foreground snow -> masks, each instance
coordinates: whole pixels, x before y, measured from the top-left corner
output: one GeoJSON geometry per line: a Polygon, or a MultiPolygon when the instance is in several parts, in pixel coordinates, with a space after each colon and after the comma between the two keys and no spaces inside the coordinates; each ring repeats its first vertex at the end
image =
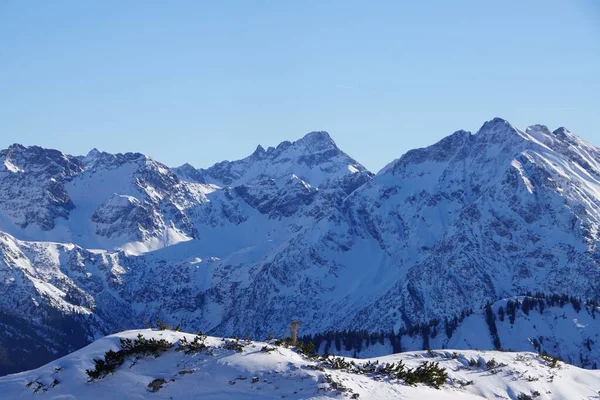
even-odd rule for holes
{"type": "MultiPolygon", "coordinates": [[[[105,337],[78,351],[34,370],[0,378],[0,392],[4,399],[46,398],[51,399],[146,399],[234,399],[257,398],[315,399],[336,398],[384,399],[476,399],[481,398],[516,399],[524,394],[540,399],[597,399],[600,386],[600,371],[589,371],[561,363],[553,369],[547,361],[532,353],[451,350],[404,353],[377,358],[380,364],[403,361],[408,368],[416,368],[425,361],[439,362],[440,366],[446,368],[449,377],[445,385],[439,390],[424,385],[408,386],[400,381],[368,374],[358,374],[345,370],[333,370],[323,365],[322,361],[309,359],[287,348],[270,345],[275,350],[268,352],[261,350],[268,344],[257,342],[245,343],[240,353],[220,347],[225,343],[222,338],[211,337],[207,339],[208,349],[193,355],[175,351],[177,344],[171,349],[157,357],[143,357],[136,360],[129,359],[112,374],[91,383],[85,371],[94,367],[93,358],[103,358],[106,350],[119,350],[121,337],[134,339],[140,334],[147,338],[165,339],[174,343],[185,337],[191,342],[194,335],[170,331],[134,330],[105,337]],[[149,384],[157,379],[164,379],[164,384],[155,386],[156,391],[151,391],[149,384]],[[346,387],[346,391],[333,390],[333,386],[346,387]],[[497,365],[489,369],[486,364],[492,365],[491,360],[497,365]]],[[[345,359],[359,364],[376,360],[359,360],[345,359]]]]}

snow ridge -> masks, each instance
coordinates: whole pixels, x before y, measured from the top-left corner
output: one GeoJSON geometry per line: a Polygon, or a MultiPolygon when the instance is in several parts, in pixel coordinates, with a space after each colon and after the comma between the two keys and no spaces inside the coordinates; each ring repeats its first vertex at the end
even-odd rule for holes
{"type": "Polygon", "coordinates": [[[0,378],[0,391],[8,398],[32,399],[37,397],[102,399],[110,397],[115,398],[189,399],[193,398],[222,399],[256,398],[265,399],[277,398],[308,399],[345,398],[376,399],[458,399],[513,398],[565,399],[596,397],[600,379],[600,371],[588,371],[540,357],[533,353],[523,353],[449,350],[405,353],[366,360],[319,358],[311,358],[285,347],[263,342],[241,341],[211,337],[205,339],[206,349],[191,353],[174,350],[185,339],[188,343],[194,340],[195,335],[170,331],[139,330],[124,332],[104,338],[74,353],[46,365],[36,370],[0,378]],[[91,381],[85,370],[94,370],[93,359],[102,359],[108,350],[120,350],[120,339],[135,340],[139,337],[166,341],[174,347],[154,356],[126,358],[124,365],[105,377],[91,381]],[[408,368],[416,369],[425,363],[435,363],[449,374],[439,389],[420,383],[410,385],[398,378],[377,378],[388,365],[397,366],[400,361],[408,368]],[[366,367],[372,372],[358,372],[366,367]]]}

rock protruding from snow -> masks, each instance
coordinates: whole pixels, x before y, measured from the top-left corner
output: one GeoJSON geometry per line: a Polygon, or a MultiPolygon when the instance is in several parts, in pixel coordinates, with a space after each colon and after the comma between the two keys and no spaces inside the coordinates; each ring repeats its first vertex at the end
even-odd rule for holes
{"type": "Polygon", "coordinates": [[[4,171],[0,170],[0,229],[6,227],[16,230],[29,228],[47,231],[53,229],[57,218],[68,218],[69,212],[75,207],[69,194],[64,185],[83,171],[84,166],[78,159],[64,154],[56,150],[45,149],[37,146],[26,147],[18,144],[13,144],[8,149],[0,151],[0,157],[4,171]]]}

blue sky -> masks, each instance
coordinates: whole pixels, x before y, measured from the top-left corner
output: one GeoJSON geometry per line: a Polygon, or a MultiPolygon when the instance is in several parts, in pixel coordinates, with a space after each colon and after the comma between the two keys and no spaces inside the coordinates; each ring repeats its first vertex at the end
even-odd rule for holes
{"type": "Polygon", "coordinates": [[[593,0],[567,1],[440,1],[418,2],[390,1],[149,1],[36,1],[0,0],[0,148],[16,142],[60,149],[72,154],[84,154],[93,147],[112,152],[141,151],[171,166],[188,162],[202,168],[224,159],[237,159],[250,154],[258,143],[268,147],[284,140],[295,140],[310,130],[327,130],[342,149],[375,171],[410,149],[428,145],[460,128],[475,131],[484,121],[500,115],[520,127],[542,122],[552,128],[564,126],[600,146],[600,3],[593,0]]]}

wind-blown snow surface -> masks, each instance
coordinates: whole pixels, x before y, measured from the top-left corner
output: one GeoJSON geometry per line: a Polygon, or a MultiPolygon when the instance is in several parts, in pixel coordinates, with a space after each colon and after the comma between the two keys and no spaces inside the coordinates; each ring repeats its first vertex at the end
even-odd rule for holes
{"type": "Polygon", "coordinates": [[[195,354],[186,354],[173,349],[156,357],[129,358],[112,375],[90,382],[85,370],[94,368],[93,358],[103,358],[106,351],[119,349],[119,338],[135,339],[139,333],[146,338],[165,339],[176,344],[184,336],[191,341],[195,335],[169,331],[142,330],[125,332],[104,338],[78,351],[35,370],[0,378],[0,392],[5,399],[144,399],[221,399],[307,399],[348,398],[357,393],[360,399],[514,399],[523,394],[542,399],[597,399],[600,383],[600,371],[589,371],[561,363],[552,369],[549,362],[532,353],[495,352],[491,351],[446,351],[404,353],[367,360],[348,360],[359,364],[367,362],[392,363],[402,360],[408,368],[416,368],[425,361],[437,362],[448,371],[448,380],[439,390],[421,384],[409,386],[396,379],[378,378],[373,374],[357,374],[346,370],[330,369],[317,360],[309,359],[287,348],[277,347],[268,353],[261,350],[267,343],[253,342],[245,344],[242,353],[221,348],[223,340],[215,337],[208,338],[209,349],[195,354]],[[163,379],[164,383],[153,393],[149,385],[156,379],[163,379]],[[330,382],[343,385],[347,391],[335,390],[330,382]],[[485,365],[493,360],[497,365],[489,368],[485,365]],[[477,361],[479,365],[469,365],[477,361]]]}
{"type": "MultiPolygon", "coordinates": [[[[552,131],[538,124],[523,131],[498,118],[484,124],[475,135],[461,130],[427,148],[412,150],[374,175],[340,150],[325,132],[314,132],[295,142],[286,142],[266,150],[261,147],[245,159],[198,170],[188,165],[171,169],[137,152],[113,155],[94,150],[84,157],[72,157],[54,150],[14,145],[0,153],[0,244],[0,311],[25,320],[4,322],[9,329],[26,322],[32,333],[57,321],[55,328],[53,351],[61,355],[66,344],[60,337],[75,327],[80,343],[123,329],[147,326],[156,319],[221,335],[250,333],[254,337],[265,337],[270,330],[282,335],[292,319],[301,319],[304,332],[322,332],[332,329],[396,330],[401,326],[454,316],[466,308],[481,309],[486,303],[528,292],[563,293],[589,300],[600,300],[600,275],[598,246],[600,219],[600,150],[563,128],[552,131]]],[[[14,361],[11,372],[24,367],[14,361]]],[[[9,342],[0,334],[0,344],[9,342]]]]}

